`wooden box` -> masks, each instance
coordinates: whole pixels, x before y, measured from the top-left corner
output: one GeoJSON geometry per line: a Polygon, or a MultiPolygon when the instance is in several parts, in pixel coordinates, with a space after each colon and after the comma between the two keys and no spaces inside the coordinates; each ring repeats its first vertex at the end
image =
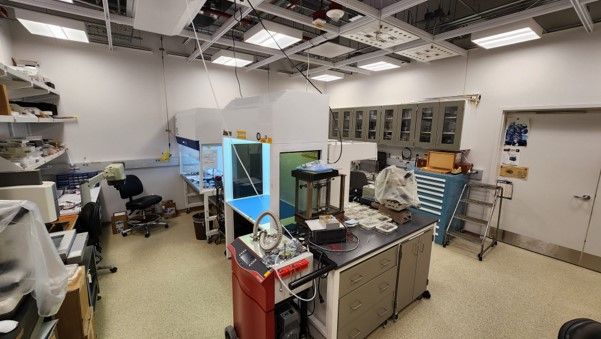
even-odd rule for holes
{"type": "Polygon", "coordinates": [[[437,173],[449,173],[458,166],[461,157],[461,153],[457,152],[431,151],[428,152],[428,153],[426,170],[437,173]]]}
{"type": "Polygon", "coordinates": [[[78,339],[85,338],[89,331],[89,324],[93,319],[93,314],[92,309],[89,304],[87,275],[86,275],[84,266],[80,266],[77,270],[73,277],[69,279],[66,296],[56,316],[59,321],[57,327],[58,337],[62,339],[78,339]]]}

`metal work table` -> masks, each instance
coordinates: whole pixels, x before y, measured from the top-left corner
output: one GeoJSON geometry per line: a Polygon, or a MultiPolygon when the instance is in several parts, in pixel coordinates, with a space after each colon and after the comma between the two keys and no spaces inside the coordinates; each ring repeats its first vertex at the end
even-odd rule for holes
{"type": "MultiPolygon", "coordinates": [[[[437,222],[435,218],[423,215],[419,215],[414,213],[411,221],[399,226],[397,230],[389,234],[383,234],[375,230],[367,231],[358,226],[351,229],[352,233],[359,239],[359,244],[356,250],[348,252],[325,252],[324,254],[339,267],[348,265],[356,261],[360,261],[363,257],[367,256],[401,240],[426,228],[437,222]]],[[[345,243],[325,245],[323,247],[334,250],[342,250],[354,248],[355,243],[349,241],[345,243]]]]}
{"type": "Polygon", "coordinates": [[[216,192],[216,188],[200,188],[199,185],[190,180],[189,178],[182,174],[180,174],[186,186],[184,199],[186,211],[188,213],[195,207],[202,207],[204,211],[204,220],[206,227],[206,236],[208,241],[211,236],[217,235],[219,231],[216,224],[211,227],[211,222],[217,220],[217,215],[210,215],[210,206],[209,197],[215,196],[216,192]],[[193,199],[197,201],[192,201],[193,199]]]}

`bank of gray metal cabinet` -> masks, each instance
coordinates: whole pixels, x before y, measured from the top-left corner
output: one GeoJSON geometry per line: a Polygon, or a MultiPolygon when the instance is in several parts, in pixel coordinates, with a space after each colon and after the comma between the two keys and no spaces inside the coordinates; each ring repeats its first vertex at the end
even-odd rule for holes
{"type": "Polygon", "coordinates": [[[364,338],[393,315],[398,262],[399,254],[398,255],[399,246],[395,246],[363,262],[344,271],[340,275],[338,317],[338,338],[364,338]]]}
{"type": "Polygon", "coordinates": [[[422,103],[418,104],[417,113],[415,132],[414,146],[425,149],[433,149],[436,143],[436,133],[437,121],[439,117],[439,103],[422,103]]]}
{"type": "Polygon", "coordinates": [[[456,151],[460,150],[461,134],[462,130],[465,105],[465,101],[454,101],[452,102],[443,102],[439,103],[438,118],[436,121],[435,148],[442,150],[456,151]]]}
{"type": "Polygon", "coordinates": [[[367,132],[366,137],[363,141],[372,142],[378,142],[380,138],[380,126],[381,122],[380,115],[380,107],[369,107],[365,110],[367,110],[367,132]]]}
{"type": "Polygon", "coordinates": [[[352,129],[350,138],[351,140],[364,141],[367,137],[367,108],[361,107],[354,109],[352,113],[351,119],[351,123],[352,129]]]}
{"type": "Polygon", "coordinates": [[[429,293],[427,289],[429,271],[433,237],[433,230],[431,229],[400,244],[399,264],[395,310],[394,314],[398,314],[401,310],[410,304],[415,300],[424,296],[429,298],[429,293]]]}
{"type": "Polygon", "coordinates": [[[350,139],[351,135],[352,127],[352,114],[354,110],[353,108],[346,108],[340,110],[341,114],[340,115],[341,120],[340,125],[341,123],[340,131],[342,138],[346,140],[350,139]]]}
{"type": "Polygon", "coordinates": [[[340,137],[341,117],[340,119],[341,114],[341,110],[337,109],[335,109],[331,111],[329,119],[329,138],[334,139],[339,139],[340,137]]]}
{"type": "Polygon", "coordinates": [[[399,117],[398,106],[385,106],[380,108],[380,137],[378,143],[390,145],[394,145],[396,141],[398,133],[397,123],[399,117]]]}
{"type": "Polygon", "coordinates": [[[415,129],[417,117],[417,105],[410,104],[408,105],[403,105],[397,106],[398,114],[396,123],[397,133],[395,134],[395,138],[394,145],[405,147],[413,147],[415,142],[415,129]]]}

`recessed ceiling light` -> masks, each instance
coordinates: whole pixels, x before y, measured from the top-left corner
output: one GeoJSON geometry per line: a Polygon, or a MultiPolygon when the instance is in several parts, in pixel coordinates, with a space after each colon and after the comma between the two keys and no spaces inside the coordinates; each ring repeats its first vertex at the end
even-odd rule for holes
{"type": "Polygon", "coordinates": [[[310,78],[314,80],[325,82],[329,82],[343,79],[345,74],[333,71],[327,70],[323,72],[320,72],[310,75],[310,78]]]}
{"type": "Polygon", "coordinates": [[[58,0],[66,3],[71,3],[72,5],[73,1],[74,0],[58,0]]]}
{"type": "Polygon", "coordinates": [[[357,67],[371,71],[381,71],[398,68],[408,63],[401,60],[395,59],[388,57],[381,57],[379,58],[371,59],[357,63],[357,67]]]}
{"type": "Polygon", "coordinates": [[[483,48],[488,49],[500,47],[523,42],[538,39],[541,37],[543,29],[532,19],[530,19],[525,21],[503,26],[493,29],[475,33],[472,34],[471,41],[483,48]]]}
{"type": "Polygon", "coordinates": [[[227,50],[220,50],[212,56],[211,61],[212,63],[219,64],[227,66],[236,67],[243,67],[254,62],[254,56],[247,54],[240,53],[227,50]]]}
{"type": "Polygon", "coordinates": [[[85,26],[83,22],[73,20],[25,10],[15,9],[15,15],[17,19],[31,34],[64,40],[74,41],[88,43],[89,41],[85,30],[85,26]]]}
{"type": "Polygon", "coordinates": [[[283,49],[296,43],[302,40],[303,36],[302,31],[283,25],[268,21],[263,20],[263,25],[260,23],[248,30],[244,35],[244,41],[248,43],[259,45],[265,47],[276,49],[281,48],[283,49]],[[267,30],[262,27],[264,25],[267,30]]]}

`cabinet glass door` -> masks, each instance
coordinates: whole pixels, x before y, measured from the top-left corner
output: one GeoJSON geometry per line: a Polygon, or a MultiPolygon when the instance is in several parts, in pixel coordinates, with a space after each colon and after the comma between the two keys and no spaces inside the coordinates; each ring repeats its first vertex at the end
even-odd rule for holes
{"type": "Polygon", "coordinates": [[[417,133],[416,142],[416,146],[427,148],[433,147],[435,143],[436,124],[435,123],[438,116],[436,109],[438,104],[428,104],[424,105],[420,105],[418,110],[417,133]]]}
{"type": "Polygon", "coordinates": [[[338,111],[333,111],[330,115],[329,137],[333,139],[337,139],[339,138],[340,126],[340,112],[338,111]]]}
{"type": "Polygon", "coordinates": [[[394,107],[382,107],[382,113],[381,117],[382,121],[381,142],[383,143],[390,144],[394,142],[394,135],[395,119],[396,113],[394,107]]]}
{"type": "Polygon", "coordinates": [[[353,130],[352,139],[359,140],[364,140],[365,138],[365,132],[364,134],[365,126],[364,118],[365,116],[365,111],[361,109],[362,110],[356,110],[353,114],[353,130]]]}
{"type": "Polygon", "coordinates": [[[342,127],[341,131],[343,140],[345,137],[346,139],[350,138],[351,126],[351,111],[343,111],[342,114],[342,127]]]}
{"type": "Polygon", "coordinates": [[[464,106],[464,102],[448,102],[446,103],[441,103],[440,109],[441,111],[441,117],[438,126],[436,147],[441,149],[452,150],[459,150],[460,144],[460,137],[463,113],[464,106]]]}
{"type": "Polygon", "coordinates": [[[368,127],[367,132],[367,140],[370,141],[377,141],[378,139],[378,108],[368,109],[367,124],[368,127]]]}
{"type": "Polygon", "coordinates": [[[400,106],[399,111],[399,130],[397,143],[401,146],[413,146],[414,138],[415,122],[416,110],[416,106],[411,105],[409,106],[400,106]]]}

